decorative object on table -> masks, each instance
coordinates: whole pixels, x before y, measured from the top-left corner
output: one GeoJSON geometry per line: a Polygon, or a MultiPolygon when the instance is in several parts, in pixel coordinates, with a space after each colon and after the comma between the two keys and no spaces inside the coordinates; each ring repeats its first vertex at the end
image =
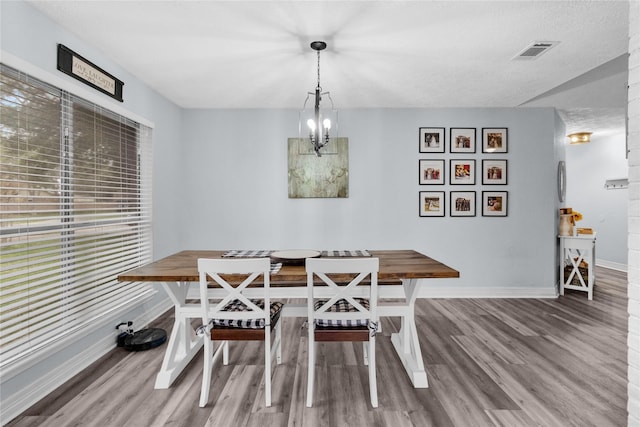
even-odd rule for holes
{"type": "Polygon", "coordinates": [[[475,184],[475,160],[471,159],[450,159],[450,185],[471,185],[475,184]]]}
{"type": "Polygon", "coordinates": [[[310,144],[318,158],[324,153],[323,147],[329,144],[331,137],[335,138],[338,134],[338,112],[334,107],[332,98],[329,91],[323,92],[320,83],[320,52],[326,48],[327,44],[323,41],[314,41],[309,45],[317,54],[317,84],[314,92],[308,92],[303,108],[299,116],[299,138],[303,138],[303,133],[308,132],[308,136],[306,139],[310,144]],[[312,95],[315,102],[313,108],[307,107],[307,103],[312,95]],[[330,106],[329,108],[321,102],[324,96],[329,100],[330,106]]]}
{"type": "Polygon", "coordinates": [[[451,205],[450,212],[450,216],[455,217],[472,217],[476,216],[476,191],[452,191],[450,194],[451,205]]]}
{"type": "Polygon", "coordinates": [[[288,138],[288,198],[349,198],[349,184],[348,137],[331,138],[328,144],[322,149],[323,157],[317,157],[312,146],[306,140],[298,138],[288,138]]]}
{"type": "Polygon", "coordinates": [[[575,211],[571,208],[561,208],[559,212],[560,213],[559,232],[559,236],[572,236],[576,235],[574,228],[576,222],[582,220],[583,217],[581,213],[575,211]]]}
{"type": "Polygon", "coordinates": [[[502,217],[507,216],[508,200],[508,191],[482,191],[482,216],[500,216],[502,217]]]}
{"type": "Polygon", "coordinates": [[[576,228],[576,231],[577,235],[590,235],[594,234],[594,232],[592,228],[576,228]]]}
{"type": "Polygon", "coordinates": [[[444,153],[445,149],[445,128],[437,128],[419,127],[419,153],[444,153]]]}
{"type": "Polygon", "coordinates": [[[575,132],[568,135],[567,136],[569,139],[569,144],[573,145],[589,143],[592,132],[575,132]]]}
{"type": "Polygon", "coordinates": [[[276,251],[271,253],[270,257],[273,261],[280,262],[285,265],[304,265],[307,258],[315,258],[321,256],[321,252],[314,250],[284,250],[282,251],[276,251]]]}
{"type": "Polygon", "coordinates": [[[444,184],[445,171],[444,166],[445,163],[444,160],[432,160],[421,159],[419,162],[419,185],[440,185],[444,184]]]}
{"type": "Polygon", "coordinates": [[[419,216],[424,217],[440,217],[445,216],[445,192],[419,192],[419,216]]]}
{"type": "Polygon", "coordinates": [[[482,159],[482,185],[507,185],[507,160],[502,159],[500,160],[490,160],[482,159]]]}
{"type": "Polygon", "coordinates": [[[476,153],[476,128],[450,128],[450,153],[476,153]]]}
{"type": "Polygon", "coordinates": [[[482,153],[504,153],[508,152],[508,128],[482,128],[482,153]]]}
{"type": "Polygon", "coordinates": [[[559,236],[573,236],[573,223],[571,214],[560,214],[559,231],[559,236]]]}

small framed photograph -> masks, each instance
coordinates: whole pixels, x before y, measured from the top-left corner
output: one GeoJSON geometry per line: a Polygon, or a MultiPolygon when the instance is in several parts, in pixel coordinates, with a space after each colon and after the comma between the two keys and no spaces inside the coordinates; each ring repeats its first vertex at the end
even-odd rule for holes
{"type": "Polygon", "coordinates": [[[482,216],[507,216],[508,198],[508,192],[504,191],[482,191],[482,216]]]}
{"type": "Polygon", "coordinates": [[[445,128],[435,128],[419,127],[419,152],[424,153],[445,153],[445,128]]]}
{"type": "Polygon", "coordinates": [[[438,191],[436,192],[419,192],[419,213],[421,217],[441,217],[445,216],[445,191],[438,191]]]}
{"type": "Polygon", "coordinates": [[[444,160],[432,160],[421,159],[419,162],[419,185],[437,185],[444,184],[444,160]]]}
{"type": "Polygon", "coordinates": [[[450,185],[471,185],[475,184],[475,160],[471,159],[451,159],[450,162],[450,185]]]}
{"type": "Polygon", "coordinates": [[[482,185],[507,185],[507,160],[488,160],[484,159],[482,162],[482,185]]]}
{"type": "Polygon", "coordinates": [[[476,128],[450,128],[450,153],[476,153],[476,128]]]}
{"type": "Polygon", "coordinates": [[[508,152],[508,128],[482,128],[482,153],[504,153],[508,152]]]}
{"type": "Polygon", "coordinates": [[[450,194],[450,201],[451,205],[450,210],[450,216],[455,217],[472,217],[476,216],[476,191],[452,191],[450,194]]]}

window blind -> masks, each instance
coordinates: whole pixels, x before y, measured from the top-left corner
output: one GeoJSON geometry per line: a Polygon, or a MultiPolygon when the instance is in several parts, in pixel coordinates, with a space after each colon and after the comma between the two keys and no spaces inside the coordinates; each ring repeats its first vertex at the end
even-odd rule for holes
{"type": "Polygon", "coordinates": [[[101,318],[125,307],[154,291],[147,284],[118,282],[117,274],[151,261],[151,129],[3,65],[0,72],[0,368],[49,348],[55,342],[81,332],[101,318]]]}

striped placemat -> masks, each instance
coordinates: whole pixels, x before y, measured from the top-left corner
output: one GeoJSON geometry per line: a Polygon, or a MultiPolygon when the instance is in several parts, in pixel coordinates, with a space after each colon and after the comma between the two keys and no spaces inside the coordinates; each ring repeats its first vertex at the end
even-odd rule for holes
{"type": "Polygon", "coordinates": [[[271,263],[270,273],[273,274],[279,272],[282,267],[282,263],[281,262],[279,263],[271,263]]]}
{"type": "Polygon", "coordinates": [[[321,252],[321,256],[330,257],[369,257],[372,255],[366,250],[326,250],[321,252]]]}
{"type": "Polygon", "coordinates": [[[252,258],[256,258],[269,257],[273,250],[231,250],[224,253],[223,257],[252,258]]]}
{"type": "MultiPolygon", "coordinates": [[[[269,257],[275,250],[231,250],[224,253],[223,257],[250,258],[257,257],[255,258],[265,257],[269,257]]],[[[321,256],[328,257],[370,257],[371,255],[368,250],[325,250],[321,252],[321,256]]]]}

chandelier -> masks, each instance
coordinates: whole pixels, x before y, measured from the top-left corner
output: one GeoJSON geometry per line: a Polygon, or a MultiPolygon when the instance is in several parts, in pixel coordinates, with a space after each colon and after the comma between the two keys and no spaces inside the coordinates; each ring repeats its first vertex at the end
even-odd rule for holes
{"type": "Polygon", "coordinates": [[[323,41],[315,41],[310,44],[311,48],[317,52],[317,85],[314,92],[308,92],[307,97],[304,103],[303,109],[300,113],[299,126],[299,137],[303,138],[303,129],[308,130],[308,135],[304,136],[311,144],[317,156],[321,156],[320,150],[330,142],[330,132],[333,128],[332,134],[337,136],[338,114],[333,105],[333,101],[329,92],[323,92],[320,83],[320,52],[326,48],[327,44],[323,41]],[[329,99],[330,107],[321,105],[324,96],[329,99]],[[313,95],[314,105],[313,109],[307,106],[308,101],[313,95]]]}

